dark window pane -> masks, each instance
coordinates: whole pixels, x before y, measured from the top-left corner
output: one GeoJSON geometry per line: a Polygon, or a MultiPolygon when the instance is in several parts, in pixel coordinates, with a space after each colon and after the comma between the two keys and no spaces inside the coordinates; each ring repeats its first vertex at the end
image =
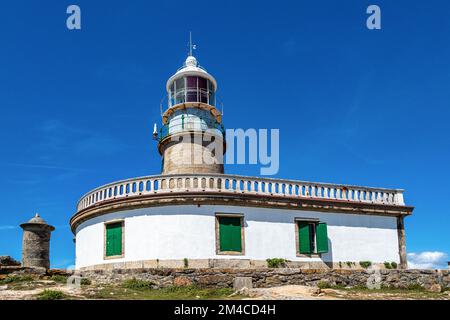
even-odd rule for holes
{"type": "Polygon", "coordinates": [[[205,90],[207,89],[207,79],[199,77],[198,80],[198,87],[205,90]]]}
{"type": "Polygon", "coordinates": [[[190,88],[197,88],[197,77],[193,76],[188,76],[187,79],[187,87],[190,88]]]}
{"type": "Polygon", "coordinates": [[[315,224],[309,224],[310,230],[310,238],[311,248],[311,252],[315,252],[315,224]]]}
{"type": "Polygon", "coordinates": [[[200,90],[200,102],[207,103],[208,103],[208,101],[207,92],[202,90],[201,92],[200,90]]]}
{"type": "Polygon", "coordinates": [[[187,94],[187,101],[190,102],[195,102],[199,101],[197,99],[197,93],[196,89],[189,89],[188,93],[187,94]]]}

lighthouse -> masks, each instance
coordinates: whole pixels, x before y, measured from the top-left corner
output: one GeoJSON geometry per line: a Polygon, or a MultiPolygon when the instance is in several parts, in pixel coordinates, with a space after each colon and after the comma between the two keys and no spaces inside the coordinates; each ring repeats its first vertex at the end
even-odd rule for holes
{"type": "MultiPolygon", "coordinates": [[[[396,262],[402,269],[407,267],[405,241],[404,218],[412,214],[414,207],[405,204],[402,189],[371,187],[264,177],[253,177],[224,173],[223,157],[226,145],[221,108],[217,107],[217,80],[201,66],[192,52],[192,42],[183,66],[166,81],[167,104],[162,111],[162,126],[158,129],[154,127],[152,135],[158,142],[158,151],[162,158],[162,174],[135,177],[109,183],[93,189],[81,197],[69,223],[76,239],[76,268],[80,270],[151,268],[183,268],[188,264],[190,268],[250,268],[267,266],[267,259],[280,258],[288,260],[290,267],[307,268],[341,268],[344,262],[370,261],[375,265],[383,267],[385,262],[396,262]]],[[[230,110],[237,110],[241,107],[235,104],[230,110]]],[[[232,141],[230,136],[228,143],[230,150],[232,141]]]]}
{"type": "Polygon", "coordinates": [[[162,157],[162,174],[224,173],[223,158],[225,147],[225,133],[222,121],[222,114],[216,106],[216,100],[217,83],[214,77],[203,68],[192,54],[192,41],[189,54],[181,68],[167,80],[166,86],[168,105],[162,116],[162,125],[159,137],[158,149],[162,157]]]}

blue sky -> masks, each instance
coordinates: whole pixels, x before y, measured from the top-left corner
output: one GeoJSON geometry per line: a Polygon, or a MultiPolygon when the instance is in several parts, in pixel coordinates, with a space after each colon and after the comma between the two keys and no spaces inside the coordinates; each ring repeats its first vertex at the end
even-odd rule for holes
{"type": "MultiPolygon", "coordinates": [[[[302,180],[404,188],[406,204],[415,206],[414,216],[406,218],[407,250],[418,254],[425,251],[439,252],[443,258],[450,252],[450,222],[448,205],[450,173],[450,110],[450,26],[448,1],[298,1],[255,2],[251,1],[191,1],[187,6],[185,1],[29,1],[17,0],[0,3],[0,130],[1,138],[0,177],[0,255],[7,254],[19,259],[21,252],[21,230],[17,226],[39,212],[47,221],[56,226],[51,245],[52,267],[64,267],[74,263],[74,247],[68,221],[80,196],[91,189],[105,183],[134,176],[159,174],[160,158],[151,137],[152,123],[160,121],[159,105],[167,78],[180,67],[186,56],[188,32],[193,31],[197,59],[218,79],[220,97],[224,102],[224,125],[229,128],[280,128],[280,177],[302,180]],[[66,7],[71,4],[80,5],[82,13],[82,31],[69,31],[66,27],[66,7]],[[382,12],[382,30],[371,31],[366,28],[366,7],[371,4],[380,5],[382,12]]],[[[247,175],[259,175],[259,166],[226,166],[226,172],[247,175]]]]}

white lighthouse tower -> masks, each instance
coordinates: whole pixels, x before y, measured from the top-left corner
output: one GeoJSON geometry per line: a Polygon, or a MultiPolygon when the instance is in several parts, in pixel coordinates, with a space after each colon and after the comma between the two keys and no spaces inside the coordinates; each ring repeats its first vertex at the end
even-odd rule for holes
{"type": "Polygon", "coordinates": [[[166,86],[168,98],[168,107],[161,117],[163,125],[160,131],[158,149],[163,158],[162,174],[223,173],[223,155],[225,146],[224,131],[221,112],[216,107],[216,97],[217,83],[214,77],[199,65],[198,61],[192,54],[192,42],[190,42],[190,51],[183,66],[173,75],[168,80],[166,86]]]}

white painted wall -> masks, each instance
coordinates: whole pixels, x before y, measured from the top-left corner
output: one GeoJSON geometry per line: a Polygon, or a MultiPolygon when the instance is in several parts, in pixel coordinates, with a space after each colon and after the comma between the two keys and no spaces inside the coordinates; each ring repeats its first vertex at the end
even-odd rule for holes
{"type": "Polygon", "coordinates": [[[76,231],[76,264],[77,268],[98,264],[155,259],[183,259],[234,258],[264,260],[268,258],[283,258],[293,261],[319,261],[321,258],[296,258],[295,228],[294,218],[317,218],[328,224],[329,252],[321,257],[325,262],[368,261],[379,263],[386,261],[399,263],[396,217],[390,217],[350,214],[313,212],[307,211],[228,206],[212,206],[181,205],[176,206],[152,207],[113,213],[94,218],[81,224],[76,231]],[[215,214],[219,213],[237,213],[244,214],[245,236],[245,256],[215,255],[215,214]],[[104,222],[116,219],[125,219],[125,258],[103,260],[104,236],[104,222]]]}

